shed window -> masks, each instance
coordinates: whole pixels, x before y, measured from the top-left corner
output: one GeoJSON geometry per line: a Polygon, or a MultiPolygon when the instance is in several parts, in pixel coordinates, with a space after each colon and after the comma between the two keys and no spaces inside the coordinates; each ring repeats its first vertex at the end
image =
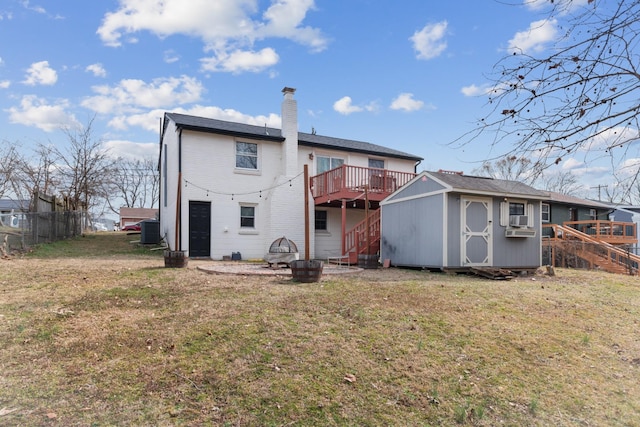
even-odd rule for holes
{"type": "Polygon", "coordinates": [[[515,203],[511,202],[513,203],[509,203],[509,214],[510,216],[517,215],[525,215],[525,204],[523,203],[515,203]]]}
{"type": "Polygon", "coordinates": [[[257,144],[253,143],[241,142],[236,142],[236,168],[247,169],[258,169],[258,153],[257,144]]]}
{"type": "Polygon", "coordinates": [[[534,223],[534,204],[523,201],[509,202],[505,201],[500,203],[500,225],[506,227],[512,225],[512,217],[514,221],[513,224],[520,224],[524,221],[526,221],[526,226],[532,227],[534,223]],[[522,218],[513,218],[517,216],[524,217],[522,218]]]}
{"type": "Polygon", "coordinates": [[[591,220],[596,220],[597,218],[597,214],[596,209],[592,208],[589,211],[589,216],[591,220]]]}

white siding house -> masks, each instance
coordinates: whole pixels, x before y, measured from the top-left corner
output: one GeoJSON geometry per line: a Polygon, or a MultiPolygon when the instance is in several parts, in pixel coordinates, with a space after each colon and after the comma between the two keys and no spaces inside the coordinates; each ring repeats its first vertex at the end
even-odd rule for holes
{"type": "MultiPolygon", "coordinates": [[[[363,185],[367,185],[374,173],[401,185],[414,176],[415,169],[421,158],[389,148],[367,143],[298,132],[297,117],[297,102],[294,98],[295,89],[283,88],[282,129],[250,125],[173,113],[165,113],[160,145],[160,232],[172,250],[186,251],[189,257],[219,259],[237,252],[244,259],[263,259],[273,241],[283,236],[297,243],[301,258],[305,256],[305,208],[310,212],[309,258],[319,258],[342,255],[345,248],[345,231],[364,219],[364,205],[361,197],[363,185]],[[358,186],[352,183],[352,169],[360,171],[358,186]],[[311,180],[306,187],[303,172],[306,164],[311,180]],[[333,180],[330,190],[326,183],[329,169],[333,180]],[[315,229],[315,211],[319,211],[319,230],[315,229]],[[342,187],[336,187],[336,173],[340,173],[342,187]],[[305,206],[305,188],[309,188],[309,205],[305,206]]],[[[372,193],[373,204],[382,199],[382,194],[372,193]]]]}

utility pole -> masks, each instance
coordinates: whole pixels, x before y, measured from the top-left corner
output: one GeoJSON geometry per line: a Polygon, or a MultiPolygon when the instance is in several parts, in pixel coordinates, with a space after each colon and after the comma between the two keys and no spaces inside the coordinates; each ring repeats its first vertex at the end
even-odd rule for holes
{"type": "Polygon", "coordinates": [[[591,187],[589,188],[592,189],[598,189],[598,201],[601,201],[601,189],[608,187],[605,185],[597,185],[599,186],[591,187]]]}

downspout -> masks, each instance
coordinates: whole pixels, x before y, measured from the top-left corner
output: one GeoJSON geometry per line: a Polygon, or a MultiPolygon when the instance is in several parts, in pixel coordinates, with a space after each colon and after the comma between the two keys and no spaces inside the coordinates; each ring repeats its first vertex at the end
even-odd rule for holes
{"type": "Polygon", "coordinates": [[[417,174],[417,169],[420,164],[422,161],[423,160],[419,160],[415,163],[414,168],[414,173],[417,174]]]}
{"type": "MultiPolygon", "coordinates": [[[[162,164],[163,156],[167,154],[164,153],[162,140],[163,140],[162,130],[163,126],[162,118],[159,122],[159,156],[157,168],[158,172],[159,172],[158,177],[159,177],[158,184],[158,224],[162,224],[161,217],[161,209],[163,201],[162,196],[162,175],[163,171],[162,168],[162,164]]],[[[164,172],[166,175],[166,170],[164,172]]]]}
{"type": "Polygon", "coordinates": [[[178,184],[181,188],[178,188],[178,201],[177,199],[179,216],[177,219],[177,223],[178,227],[177,231],[178,235],[177,250],[180,251],[182,247],[182,235],[181,231],[182,219],[182,194],[181,190],[182,182],[181,175],[182,177],[182,128],[180,128],[178,138],[178,172],[179,180],[178,184]]]}

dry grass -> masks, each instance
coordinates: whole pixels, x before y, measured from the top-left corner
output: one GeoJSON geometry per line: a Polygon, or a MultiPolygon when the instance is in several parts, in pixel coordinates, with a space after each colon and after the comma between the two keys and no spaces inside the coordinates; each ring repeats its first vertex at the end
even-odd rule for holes
{"type": "Polygon", "coordinates": [[[131,249],[130,237],[117,233],[103,233],[39,249],[28,257],[0,261],[0,425],[108,426],[113,425],[345,426],[358,425],[565,425],[636,425],[640,417],[640,339],[638,333],[640,290],[637,278],[602,273],[561,270],[556,277],[541,276],[504,281],[393,269],[324,277],[320,283],[298,284],[285,277],[209,275],[197,270],[192,260],[187,269],[165,269],[160,254],[131,249]]]}

